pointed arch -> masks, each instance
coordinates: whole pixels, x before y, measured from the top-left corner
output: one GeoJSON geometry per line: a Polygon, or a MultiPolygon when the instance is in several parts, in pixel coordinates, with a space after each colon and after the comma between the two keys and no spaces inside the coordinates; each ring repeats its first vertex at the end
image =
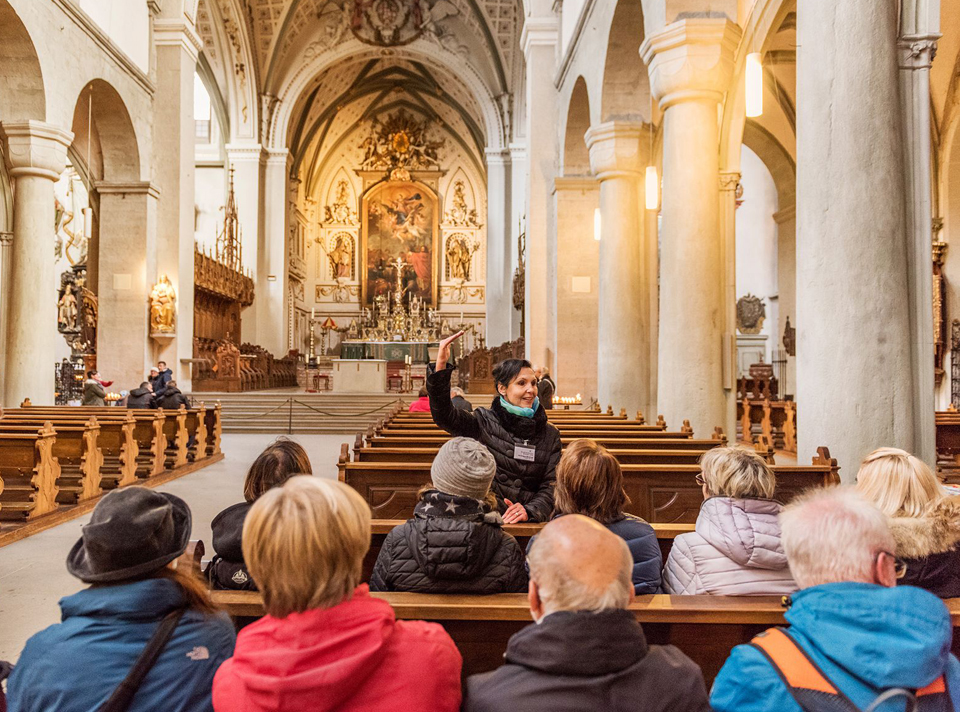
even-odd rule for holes
{"type": "Polygon", "coordinates": [[[46,120],[46,99],[42,71],[36,49],[23,23],[14,9],[7,0],[0,0],[0,121],[46,120]]]}

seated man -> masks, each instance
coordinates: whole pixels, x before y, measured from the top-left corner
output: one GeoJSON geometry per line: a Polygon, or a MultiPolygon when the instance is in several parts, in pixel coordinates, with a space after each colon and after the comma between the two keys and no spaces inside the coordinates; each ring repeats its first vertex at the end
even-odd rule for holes
{"type": "Polygon", "coordinates": [[[469,400],[466,399],[464,391],[458,387],[452,387],[450,392],[451,396],[451,401],[454,408],[467,412],[473,412],[473,407],[469,400]]]}
{"type": "Polygon", "coordinates": [[[885,515],[851,488],[818,489],[789,505],[781,516],[782,538],[792,574],[801,590],[792,596],[786,616],[790,629],[773,629],[755,638],[751,644],[736,647],[720,672],[712,692],[711,703],[715,712],[798,712],[809,709],[874,709],[878,712],[903,711],[907,697],[915,693],[920,702],[918,710],[960,710],[960,663],[951,653],[952,629],[949,611],[937,596],[912,586],[896,587],[898,568],[894,542],[885,515]],[[886,693],[892,696],[875,707],[870,706],[886,693]]]}
{"type": "Polygon", "coordinates": [[[126,403],[126,408],[137,409],[145,409],[154,407],[154,396],[152,384],[148,381],[143,381],[138,388],[136,388],[130,391],[126,403]]]}
{"type": "Polygon", "coordinates": [[[710,711],[702,673],[693,662],[673,646],[648,646],[641,627],[627,607],[635,596],[631,579],[633,560],[626,542],[599,523],[582,515],[571,514],[547,523],[529,552],[530,581],[528,597],[534,624],[511,637],[505,657],[506,664],[496,671],[470,677],[467,682],[465,712],[486,712],[495,710],[571,712],[578,710],[669,712],[706,712],[710,711]]]}

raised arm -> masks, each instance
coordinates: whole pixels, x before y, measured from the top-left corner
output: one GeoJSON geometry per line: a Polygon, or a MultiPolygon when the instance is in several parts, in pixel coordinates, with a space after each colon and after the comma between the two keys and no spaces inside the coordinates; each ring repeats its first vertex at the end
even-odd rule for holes
{"type": "Polygon", "coordinates": [[[453,366],[448,363],[450,356],[450,345],[465,333],[461,331],[441,342],[434,372],[429,374],[426,383],[432,417],[437,426],[454,436],[461,436],[480,440],[480,428],[474,414],[456,409],[453,405],[450,395],[450,382],[453,366]]]}

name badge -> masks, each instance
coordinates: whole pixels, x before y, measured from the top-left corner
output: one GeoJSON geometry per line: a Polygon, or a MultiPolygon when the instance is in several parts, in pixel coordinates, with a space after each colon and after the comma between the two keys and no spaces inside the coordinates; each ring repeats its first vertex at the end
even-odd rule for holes
{"type": "Polygon", "coordinates": [[[535,447],[517,444],[519,445],[515,445],[514,458],[520,461],[531,462],[535,462],[536,451],[535,447]]]}

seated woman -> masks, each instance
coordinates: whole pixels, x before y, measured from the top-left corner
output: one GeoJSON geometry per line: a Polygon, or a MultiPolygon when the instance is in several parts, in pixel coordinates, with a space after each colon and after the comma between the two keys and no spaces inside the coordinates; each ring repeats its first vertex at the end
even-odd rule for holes
{"type": "Polygon", "coordinates": [[[91,586],[61,600],[62,621],[30,637],[8,682],[8,705],[18,712],[84,712],[101,709],[114,696],[150,643],[159,648],[159,656],[134,691],[130,712],[165,710],[188,712],[211,709],[211,688],[216,670],[234,651],[235,628],[225,614],[217,614],[207,595],[205,584],[186,570],[174,568],[176,560],[186,550],[191,532],[191,511],[180,498],[134,485],[110,492],[94,507],[90,523],[82,527],[81,537],[67,556],[67,571],[91,586]]]}
{"type": "Polygon", "coordinates": [[[394,529],[387,535],[372,573],[370,586],[373,591],[403,591],[425,593],[459,593],[488,594],[527,591],[528,581],[522,549],[513,537],[502,531],[502,521],[490,490],[496,467],[493,456],[479,443],[467,438],[454,438],[443,445],[431,466],[432,487],[423,490],[412,519],[394,529]]]}
{"type": "Polygon", "coordinates": [[[558,429],[550,423],[537,395],[537,381],[531,363],[521,359],[509,359],[497,364],[492,373],[498,393],[490,408],[477,408],[471,413],[456,409],[451,402],[450,383],[453,367],[449,362],[452,343],[463,335],[462,330],[441,342],[434,371],[427,379],[431,412],[436,425],[452,435],[468,437],[482,442],[494,457],[497,469],[493,488],[504,522],[510,524],[525,521],[546,522],[552,515],[556,466],[561,456],[561,441],[558,429]]]}
{"type": "Polygon", "coordinates": [[[461,702],[461,655],[447,633],[437,624],[415,621],[397,621],[390,604],[370,596],[367,586],[360,584],[364,556],[370,547],[371,517],[369,507],[357,492],[341,482],[311,477],[297,477],[263,495],[252,507],[244,526],[243,551],[250,571],[262,592],[266,616],[240,631],[234,656],[220,667],[213,684],[213,707],[219,712],[298,712],[302,710],[335,710],[339,712],[385,712],[420,709],[441,712],[457,712],[461,702]]]}
{"type": "Polygon", "coordinates": [[[857,489],[887,515],[896,544],[896,555],[907,566],[897,585],[910,585],[925,589],[942,598],[960,597],[960,497],[948,496],[935,476],[924,462],[903,450],[892,448],[880,448],[866,457],[857,473],[857,489]]]}
{"type": "Polygon", "coordinates": [[[216,553],[206,572],[214,589],[257,590],[245,566],[242,549],[242,532],[245,519],[253,503],[268,490],[281,485],[294,475],[303,474],[312,474],[311,464],[303,447],[293,441],[281,437],[267,447],[252,464],[246,476],[244,487],[245,501],[229,507],[218,514],[211,523],[213,548],[216,553]]]}
{"type": "Polygon", "coordinates": [[[658,593],[661,581],[662,556],[655,531],[645,520],[622,511],[630,501],[624,490],[622,472],[619,462],[607,449],[588,439],[573,441],[566,449],[558,465],[555,498],[556,515],[579,514],[595,519],[626,541],[634,561],[632,580],[636,595],[658,593]]]}
{"type": "Polygon", "coordinates": [[[408,412],[412,413],[419,412],[430,412],[430,406],[427,389],[423,386],[418,393],[418,399],[411,403],[408,408],[408,412]]]}
{"type": "Polygon", "coordinates": [[[774,473],[755,451],[737,447],[713,448],[702,456],[700,464],[702,473],[696,477],[705,498],[693,532],[676,537],[664,568],[662,586],[664,593],[679,594],[742,595],[781,595],[796,591],[797,587],[790,573],[782,544],[778,518],[783,506],[772,498],[775,488],[774,473]]]}

